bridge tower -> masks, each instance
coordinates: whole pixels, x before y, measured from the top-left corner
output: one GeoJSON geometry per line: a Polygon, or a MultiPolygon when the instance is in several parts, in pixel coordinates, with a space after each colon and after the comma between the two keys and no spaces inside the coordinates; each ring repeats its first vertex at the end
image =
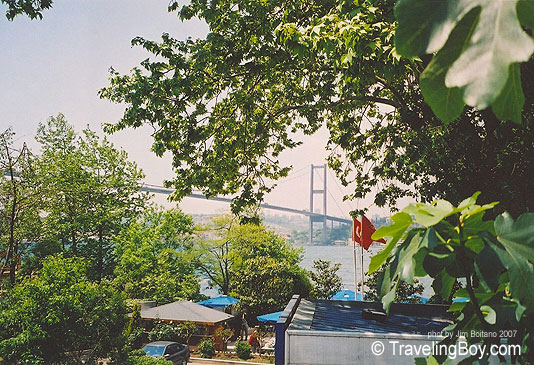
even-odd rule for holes
{"type": "Polygon", "coordinates": [[[311,164],[310,177],[310,213],[315,213],[314,212],[314,199],[315,195],[322,195],[323,199],[322,215],[321,217],[315,216],[311,214],[309,218],[309,232],[310,244],[313,244],[313,231],[315,222],[319,222],[323,224],[322,235],[323,237],[322,242],[326,244],[327,238],[327,221],[326,217],[327,213],[327,165],[315,165],[311,164]],[[314,171],[323,169],[322,189],[315,189],[314,184],[314,171]]]}

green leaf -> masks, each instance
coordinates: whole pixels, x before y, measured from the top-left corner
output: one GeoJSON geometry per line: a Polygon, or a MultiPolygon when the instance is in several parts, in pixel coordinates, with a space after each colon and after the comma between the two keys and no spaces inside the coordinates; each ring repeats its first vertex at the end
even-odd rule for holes
{"type": "Polygon", "coordinates": [[[398,26],[395,35],[395,41],[396,51],[402,56],[411,58],[426,53],[433,53],[439,50],[445,43],[450,32],[454,28],[454,23],[449,22],[447,28],[437,30],[440,25],[439,20],[446,18],[448,5],[446,1],[439,1],[435,2],[411,0],[400,0],[395,7],[395,16],[398,22],[398,26]]]}
{"type": "Polygon", "coordinates": [[[516,319],[518,322],[520,321],[522,316],[526,309],[526,307],[519,304],[518,303],[515,312],[516,319]]]}
{"type": "Polygon", "coordinates": [[[431,356],[427,358],[415,358],[415,364],[418,365],[439,365],[439,362],[433,357],[431,356]]]}
{"type": "Polygon", "coordinates": [[[421,246],[422,242],[420,234],[418,233],[410,240],[408,244],[404,244],[400,249],[398,255],[399,259],[398,270],[400,279],[401,279],[409,283],[413,282],[413,279],[415,271],[416,263],[414,259],[415,254],[418,252],[421,246]]]}
{"type": "Polygon", "coordinates": [[[481,310],[484,315],[486,321],[490,324],[495,324],[496,322],[497,316],[495,310],[493,310],[490,306],[486,305],[480,307],[481,310]]]}
{"type": "Polygon", "coordinates": [[[496,291],[499,285],[499,278],[504,268],[497,254],[490,246],[486,245],[482,251],[476,256],[475,261],[475,267],[476,273],[479,278],[482,285],[489,291],[496,291]]]}
{"type": "Polygon", "coordinates": [[[438,243],[438,239],[436,234],[436,230],[432,227],[430,227],[430,228],[426,230],[425,234],[421,243],[421,246],[427,247],[428,249],[432,250],[437,247],[438,243]]]}
{"type": "Polygon", "coordinates": [[[400,212],[391,217],[391,221],[395,222],[391,225],[379,228],[372,236],[373,239],[377,239],[385,237],[392,237],[383,250],[371,258],[369,269],[369,273],[372,273],[378,269],[387,259],[392,250],[403,235],[406,230],[413,222],[411,217],[408,213],[400,212]]]}
{"type": "Polygon", "coordinates": [[[452,204],[450,202],[443,200],[437,200],[430,205],[422,203],[413,203],[408,206],[402,211],[409,214],[413,214],[415,218],[415,222],[424,226],[429,227],[435,225],[448,216],[455,213],[456,211],[452,204]]]}
{"type": "Polygon", "coordinates": [[[394,285],[389,292],[388,292],[382,297],[381,302],[383,303],[383,307],[387,314],[388,313],[389,313],[390,306],[393,302],[395,298],[397,288],[399,281],[397,280],[394,285]]]}
{"type": "Polygon", "coordinates": [[[502,120],[510,120],[520,125],[522,118],[521,113],[525,101],[525,97],[522,90],[520,66],[517,62],[510,65],[507,82],[499,95],[492,104],[492,109],[496,117],[502,120]]]}
{"type": "Polygon", "coordinates": [[[443,269],[437,276],[434,280],[432,284],[432,289],[433,287],[435,293],[439,294],[442,298],[446,300],[450,297],[455,280],[455,278],[451,276],[443,269]]]}
{"type": "Polygon", "coordinates": [[[456,120],[461,114],[464,108],[464,103],[461,90],[458,88],[447,88],[445,85],[445,76],[450,67],[459,56],[464,49],[476,24],[476,18],[478,14],[476,11],[470,11],[454,29],[444,47],[437,53],[421,75],[420,80],[421,90],[426,101],[431,107],[433,111],[439,119],[446,123],[456,120]]]}
{"type": "MultiPolygon", "coordinates": [[[[510,291],[512,298],[518,299],[521,304],[527,306],[534,306],[534,269],[532,263],[528,261],[527,257],[534,255],[533,248],[511,240],[499,237],[498,240],[488,234],[484,234],[483,238],[492,248],[498,256],[501,262],[508,272],[510,279],[510,291]]],[[[510,235],[514,235],[513,231],[508,233],[507,229],[515,225],[510,223],[504,214],[497,218],[495,223],[496,231],[510,235]]]]}
{"type": "Polygon", "coordinates": [[[467,302],[453,302],[450,306],[448,310],[448,312],[453,312],[462,311],[467,304],[467,302]]]}
{"type": "Polygon", "coordinates": [[[502,213],[495,221],[495,230],[497,235],[497,239],[508,249],[510,248],[534,263],[534,213],[526,213],[520,216],[515,222],[509,213],[502,213]]]}
{"type": "Polygon", "coordinates": [[[534,1],[530,0],[519,0],[517,4],[517,12],[520,23],[525,27],[530,28],[528,29],[534,30],[534,1]]]}
{"type": "Polygon", "coordinates": [[[445,253],[439,253],[433,252],[428,254],[424,259],[423,263],[423,267],[428,274],[432,277],[437,277],[440,273],[452,259],[453,254],[448,251],[445,253]]]}
{"type": "MultiPolygon", "coordinates": [[[[456,38],[456,42],[461,43],[468,37],[469,41],[447,72],[445,78],[445,84],[447,88],[461,87],[463,99],[468,105],[483,109],[492,104],[501,93],[508,79],[508,71],[511,64],[528,61],[534,50],[534,42],[521,27],[516,10],[518,0],[497,1],[493,0],[453,0],[434,2],[414,0],[400,0],[395,10],[398,23],[395,40],[397,51],[405,57],[413,57],[423,53],[432,54],[446,47],[458,46],[451,34],[460,21],[472,10],[479,11],[478,21],[470,37],[466,36],[456,38]],[[451,43],[446,42],[449,38],[451,43]]],[[[520,4],[522,22],[530,23],[531,15],[523,15],[529,14],[530,6],[526,4],[520,4]]],[[[516,103],[505,114],[508,119],[516,118],[518,112],[516,103]]],[[[438,108],[435,100],[432,108],[438,108]]],[[[453,114],[443,113],[450,118],[453,114]]]]}
{"type": "Polygon", "coordinates": [[[481,10],[478,24],[465,51],[453,65],[447,74],[445,82],[448,87],[462,87],[464,99],[467,104],[482,109],[490,105],[501,92],[508,78],[508,72],[510,65],[514,63],[528,61],[534,49],[534,41],[523,31],[517,17],[516,9],[517,1],[457,0],[458,6],[469,9],[480,5],[481,10]]]}

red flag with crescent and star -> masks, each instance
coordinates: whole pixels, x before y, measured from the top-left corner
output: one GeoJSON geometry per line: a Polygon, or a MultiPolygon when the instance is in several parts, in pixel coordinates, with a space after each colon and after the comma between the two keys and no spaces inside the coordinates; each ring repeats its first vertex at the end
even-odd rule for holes
{"type": "Polygon", "coordinates": [[[371,237],[376,230],[374,226],[371,221],[364,216],[362,216],[361,222],[357,219],[353,217],[353,223],[352,240],[356,242],[366,250],[368,250],[372,242],[379,242],[385,244],[387,243],[383,238],[378,240],[373,240],[371,237]],[[363,224],[363,241],[362,238],[362,222],[363,224]]]}

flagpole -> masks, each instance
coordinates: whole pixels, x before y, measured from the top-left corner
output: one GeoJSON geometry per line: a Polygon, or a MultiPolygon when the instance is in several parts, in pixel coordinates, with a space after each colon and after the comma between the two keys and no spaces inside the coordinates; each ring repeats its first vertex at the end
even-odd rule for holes
{"type": "Polygon", "coordinates": [[[365,300],[364,299],[364,259],[363,255],[364,249],[364,223],[363,214],[361,217],[361,240],[360,238],[361,243],[360,247],[361,251],[361,266],[360,264],[361,273],[360,277],[361,281],[361,301],[365,300]]]}
{"type": "Polygon", "coordinates": [[[356,246],[355,233],[354,235],[355,229],[355,222],[353,219],[353,234],[352,238],[353,248],[353,253],[354,273],[354,284],[355,302],[357,299],[358,286],[357,275],[357,261],[356,246]]]}

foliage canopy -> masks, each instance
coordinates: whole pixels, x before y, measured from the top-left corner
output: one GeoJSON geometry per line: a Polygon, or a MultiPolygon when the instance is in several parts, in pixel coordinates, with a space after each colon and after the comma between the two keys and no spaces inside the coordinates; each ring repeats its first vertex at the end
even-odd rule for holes
{"type": "MultiPolygon", "coordinates": [[[[432,287],[442,298],[450,298],[455,282],[459,279],[465,281],[465,287],[457,290],[453,297],[466,298],[465,302],[452,303],[449,310],[456,313],[455,323],[447,328],[453,335],[442,341],[448,344],[456,342],[461,333],[466,334],[468,343],[484,342],[487,346],[500,342],[500,337],[480,337],[472,335],[472,330],[498,333],[502,330],[516,330],[516,335],[507,339],[509,344],[519,344],[523,349],[517,359],[522,363],[533,362],[534,344],[532,336],[534,329],[534,291],[532,279],[534,275],[534,213],[525,213],[515,220],[507,213],[500,214],[495,220],[484,220],[484,214],[493,209],[496,203],[476,205],[478,193],[455,206],[444,200],[438,200],[430,204],[417,203],[411,204],[392,217],[394,224],[380,228],[373,234],[373,238],[390,237],[386,248],[371,259],[369,271],[374,272],[387,262],[378,280],[379,294],[386,310],[394,299],[400,281],[413,282],[414,277],[430,276],[433,280],[432,287]],[[414,222],[418,227],[408,229],[414,222]]],[[[489,353],[484,355],[486,360],[489,353]]]]}
{"type": "MultiPolygon", "coordinates": [[[[355,188],[349,198],[360,198],[376,189],[375,205],[392,207],[401,196],[412,196],[428,202],[440,196],[457,203],[478,190],[484,190],[488,201],[501,200],[500,208],[517,215],[533,206],[527,176],[534,160],[532,120],[533,100],[532,61],[522,63],[522,85],[526,98],[523,113],[523,129],[498,119],[517,119],[517,111],[509,118],[504,118],[497,108],[481,110],[461,107],[444,126],[423,99],[435,105],[419,87],[437,81],[428,77],[432,69],[445,79],[444,69],[431,66],[455,60],[450,54],[411,60],[399,58],[395,51],[394,0],[328,1],[315,2],[270,0],[266,1],[232,0],[215,2],[197,0],[183,6],[171,2],[170,11],[177,11],[183,21],[197,16],[208,24],[209,32],[206,38],[180,41],[165,33],[159,42],[136,37],[131,44],[142,47],[151,55],[127,76],[112,70],[109,86],[100,91],[101,97],[127,105],[124,115],[118,123],[106,125],[108,132],[149,124],[154,127],[154,153],[172,152],[176,178],[167,183],[177,189],[174,198],[182,198],[198,187],[208,196],[227,194],[235,195],[232,208],[235,213],[262,199],[272,188],[271,181],[287,175],[290,167],[281,165],[278,159],[281,152],[298,146],[301,135],[314,133],[325,124],[329,130],[329,163],[343,183],[355,188]]],[[[512,70],[517,85],[519,73],[512,70]]],[[[464,26],[470,17],[458,24],[464,26]]],[[[439,93],[433,100],[442,100],[439,93]]]]}
{"type": "Polygon", "coordinates": [[[82,259],[59,256],[52,256],[44,261],[38,277],[25,280],[0,297],[0,357],[10,363],[56,363],[62,361],[84,363],[87,353],[90,362],[106,356],[119,349],[123,344],[122,332],[127,321],[124,298],[107,283],[95,284],[88,279],[87,265],[82,259]]]}

